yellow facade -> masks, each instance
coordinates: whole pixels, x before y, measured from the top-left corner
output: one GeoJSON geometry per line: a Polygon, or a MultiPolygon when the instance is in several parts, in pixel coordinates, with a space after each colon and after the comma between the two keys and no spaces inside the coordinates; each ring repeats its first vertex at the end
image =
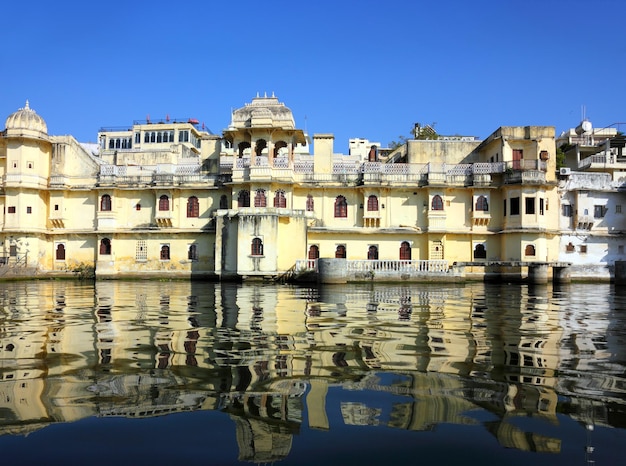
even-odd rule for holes
{"type": "Polygon", "coordinates": [[[102,128],[96,145],[79,144],[72,136],[50,136],[44,120],[27,105],[7,118],[6,128],[0,135],[0,171],[3,181],[0,240],[3,244],[2,261],[14,274],[69,275],[79,268],[94,268],[97,277],[154,276],[222,278],[279,277],[297,268],[300,261],[342,257],[350,261],[371,260],[388,261],[443,261],[479,267],[481,261],[549,262],[558,260],[559,236],[554,127],[501,127],[485,140],[411,140],[386,156],[384,161],[366,161],[334,153],[332,134],[314,134],[312,154],[308,135],[296,127],[291,111],[274,97],[259,97],[232,113],[230,125],[218,137],[191,120],[144,121],[125,128],[102,128]]]}

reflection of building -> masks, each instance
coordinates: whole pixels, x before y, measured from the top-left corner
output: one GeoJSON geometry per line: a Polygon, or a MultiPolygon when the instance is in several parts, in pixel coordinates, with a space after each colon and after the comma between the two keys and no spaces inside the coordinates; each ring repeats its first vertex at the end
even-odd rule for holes
{"type": "Polygon", "coordinates": [[[255,419],[241,418],[233,415],[233,419],[236,423],[236,434],[240,452],[238,457],[239,461],[245,461],[257,463],[272,463],[275,461],[279,461],[287,457],[291,449],[293,433],[281,425],[272,425],[255,419]]]}
{"type": "MultiPolygon", "coordinates": [[[[502,445],[537,451],[558,451],[559,441],[518,425],[517,416],[532,417],[551,424],[557,420],[558,393],[594,397],[602,389],[601,403],[612,397],[621,403],[618,375],[578,376],[604,364],[607,372],[620,341],[604,342],[611,347],[583,353],[583,346],[574,346],[581,313],[567,307],[567,318],[562,307],[539,290],[478,284],[445,287],[430,285],[324,287],[317,290],[233,283],[114,281],[98,281],[94,286],[70,282],[17,282],[8,284],[0,297],[0,410],[3,414],[0,432],[23,432],[44,427],[46,422],[63,422],[93,416],[147,417],[201,410],[219,410],[236,420],[241,460],[262,462],[285,457],[291,446],[291,435],[299,432],[304,421],[313,429],[332,430],[337,422],[426,432],[443,423],[486,426],[502,445]]],[[[609,410],[578,408],[582,401],[566,401],[581,422],[612,423],[617,417],[609,410]]],[[[606,323],[591,328],[593,334],[606,332],[606,323]]]]}

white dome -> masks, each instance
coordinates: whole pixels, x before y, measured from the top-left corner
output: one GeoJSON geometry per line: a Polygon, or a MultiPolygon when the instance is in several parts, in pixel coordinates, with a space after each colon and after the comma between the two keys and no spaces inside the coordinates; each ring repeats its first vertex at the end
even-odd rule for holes
{"type": "Polygon", "coordinates": [[[5,124],[5,128],[8,130],[14,129],[36,131],[47,134],[47,126],[42,117],[29,107],[29,102],[26,101],[25,107],[20,109],[8,117],[5,124]]]}

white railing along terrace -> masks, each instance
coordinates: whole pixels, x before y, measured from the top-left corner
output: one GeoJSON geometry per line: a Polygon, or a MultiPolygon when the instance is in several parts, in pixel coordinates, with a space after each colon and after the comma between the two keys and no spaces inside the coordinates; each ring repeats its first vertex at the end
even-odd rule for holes
{"type": "MultiPolygon", "coordinates": [[[[463,164],[428,163],[417,163],[413,164],[401,163],[361,162],[335,160],[332,166],[332,174],[372,174],[395,175],[425,175],[435,173],[439,173],[443,175],[463,175],[499,173],[504,173],[507,162],[463,164]]],[[[288,158],[278,157],[272,161],[267,157],[258,156],[252,165],[250,157],[239,158],[229,157],[221,157],[220,162],[221,169],[226,170],[234,168],[265,167],[291,169],[296,173],[301,173],[305,174],[314,172],[314,163],[313,158],[295,159],[291,165],[288,158]]],[[[527,161],[518,168],[529,169],[536,169],[538,164],[533,161],[527,161]]]]}
{"type": "MultiPolygon", "coordinates": [[[[449,269],[448,261],[444,260],[346,260],[347,273],[370,272],[409,273],[447,273],[449,269]]],[[[297,260],[295,268],[297,272],[310,271],[318,272],[318,259],[304,259],[302,260],[297,260]]]]}
{"type": "Polygon", "coordinates": [[[365,272],[369,271],[380,272],[411,273],[447,273],[449,269],[448,265],[448,261],[442,260],[349,260],[347,263],[347,272],[365,272]]]}

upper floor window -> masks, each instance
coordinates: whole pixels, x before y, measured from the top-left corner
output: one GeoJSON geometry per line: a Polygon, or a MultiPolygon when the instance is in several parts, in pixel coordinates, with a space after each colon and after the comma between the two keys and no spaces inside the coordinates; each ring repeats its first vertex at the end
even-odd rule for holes
{"type": "Polygon", "coordinates": [[[379,209],[378,203],[378,199],[375,195],[371,195],[368,197],[367,206],[367,211],[378,211],[379,209]]]}
{"type": "Polygon", "coordinates": [[[187,205],[187,217],[199,217],[199,202],[197,197],[193,196],[188,198],[187,205]]]}
{"type": "Polygon", "coordinates": [[[250,207],[250,195],[248,191],[247,190],[243,190],[239,192],[238,199],[238,207],[250,207]]]}
{"type": "Polygon", "coordinates": [[[525,256],[535,256],[535,246],[531,244],[528,244],[525,248],[525,256]]]}
{"type": "Polygon", "coordinates": [[[179,135],[178,142],[189,142],[189,131],[187,130],[181,130],[180,132],[179,130],[179,135]]]}
{"type": "Polygon", "coordinates": [[[442,211],[443,209],[443,201],[441,197],[442,196],[436,195],[432,198],[431,205],[431,210],[436,211],[442,211]]]}
{"type": "Polygon", "coordinates": [[[286,208],[286,201],[285,192],[281,190],[277,191],[276,191],[274,199],[274,207],[279,208],[286,208]]]}
{"type": "Polygon", "coordinates": [[[535,198],[533,197],[526,197],[525,200],[525,213],[527,214],[534,215],[536,212],[536,205],[535,198]]]}
{"type": "Polygon", "coordinates": [[[346,249],[345,245],[337,245],[335,254],[335,258],[346,258],[346,249]]]}
{"type": "Polygon", "coordinates": [[[563,217],[573,217],[574,215],[574,210],[571,205],[572,204],[564,204],[561,206],[563,217]]]}
{"type": "Polygon", "coordinates": [[[251,255],[256,256],[262,256],[263,254],[263,243],[261,239],[259,238],[255,238],[252,240],[251,247],[251,255]]]}
{"type": "Polygon", "coordinates": [[[166,195],[162,195],[159,199],[158,210],[161,211],[169,211],[169,197],[166,195]]]}
{"type": "Polygon", "coordinates": [[[228,198],[226,195],[222,195],[220,198],[219,204],[219,208],[222,209],[228,209],[228,198]]]}
{"type": "Polygon", "coordinates": [[[311,245],[309,249],[308,255],[308,259],[311,260],[318,259],[319,257],[319,247],[316,245],[311,245]]]}
{"type": "Polygon", "coordinates": [[[106,194],[104,194],[101,198],[100,206],[100,210],[103,211],[111,211],[112,207],[112,204],[110,195],[106,194]]]}
{"type": "Polygon", "coordinates": [[[605,216],[606,210],[605,206],[603,205],[594,205],[594,218],[602,218],[605,216]]]}
{"type": "Polygon", "coordinates": [[[478,211],[485,211],[485,212],[489,210],[488,205],[488,201],[486,197],[482,195],[477,198],[475,206],[475,210],[478,211]]]}
{"type": "Polygon", "coordinates": [[[265,190],[260,189],[256,191],[256,192],[254,200],[254,207],[266,207],[266,199],[265,190]]]}
{"type": "Polygon", "coordinates": [[[346,218],[347,216],[347,201],[345,197],[340,195],[336,198],[335,202],[334,211],[334,217],[339,218],[346,218]]]}
{"type": "Polygon", "coordinates": [[[367,259],[370,260],[378,260],[378,247],[375,245],[371,245],[368,249],[367,259]]]}
{"type": "Polygon", "coordinates": [[[515,197],[510,199],[510,215],[519,215],[520,213],[520,199],[519,197],[515,197]]]}
{"type": "Polygon", "coordinates": [[[314,200],[312,195],[310,193],[308,196],[307,194],[306,205],[306,211],[314,211],[314,200]]]}

